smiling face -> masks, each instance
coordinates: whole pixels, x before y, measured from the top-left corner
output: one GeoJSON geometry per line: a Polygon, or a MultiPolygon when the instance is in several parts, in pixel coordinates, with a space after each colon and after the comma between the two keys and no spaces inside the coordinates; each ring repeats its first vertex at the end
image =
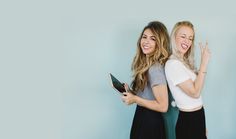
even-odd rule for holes
{"type": "Polygon", "coordinates": [[[176,45],[177,48],[181,55],[184,56],[184,55],[189,49],[192,45],[194,36],[194,32],[193,31],[190,27],[185,26],[181,26],[183,27],[180,27],[176,33],[175,39],[176,45]]]}
{"type": "Polygon", "coordinates": [[[143,33],[141,38],[140,45],[141,48],[143,53],[146,55],[150,55],[151,54],[155,51],[156,47],[156,39],[154,35],[150,29],[146,29],[143,33]]]}

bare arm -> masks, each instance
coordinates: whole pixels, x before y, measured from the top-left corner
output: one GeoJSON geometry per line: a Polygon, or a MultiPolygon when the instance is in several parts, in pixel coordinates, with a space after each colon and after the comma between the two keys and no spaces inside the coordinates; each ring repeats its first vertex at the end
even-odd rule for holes
{"type": "Polygon", "coordinates": [[[168,93],[167,86],[165,85],[157,85],[152,88],[153,93],[155,97],[155,100],[150,100],[144,99],[140,97],[127,92],[124,93],[124,95],[127,95],[122,97],[123,101],[128,105],[135,103],[137,103],[139,105],[155,111],[162,112],[166,112],[168,109],[168,93]]]}
{"type": "Polygon", "coordinates": [[[195,81],[194,82],[190,79],[182,83],[178,84],[178,85],[185,93],[191,97],[195,98],[199,98],[201,93],[201,91],[203,87],[205,77],[205,73],[199,73],[195,81]]]}
{"type": "Polygon", "coordinates": [[[208,45],[207,42],[205,48],[202,47],[202,44],[200,44],[201,54],[201,62],[200,69],[195,81],[194,82],[190,79],[186,81],[179,84],[178,85],[186,94],[194,98],[199,98],[201,93],[202,88],[203,88],[206,72],[208,63],[210,56],[210,52],[208,48],[208,45]]]}

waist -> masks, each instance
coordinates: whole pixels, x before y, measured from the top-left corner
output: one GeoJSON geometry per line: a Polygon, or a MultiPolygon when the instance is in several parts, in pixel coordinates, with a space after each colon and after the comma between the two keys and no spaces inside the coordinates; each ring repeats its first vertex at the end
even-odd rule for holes
{"type": "Polygon", "coordinates": [[[200,105],[200,106],[193,108],[189,109],[179,108],[180,111],[187,112],[192,112],[197,111],[203,108],[203,105],[200,105]]]}
{"type": "Polygon", "coordinates": [[[162,113],[157,111],[152,110],[139,105],[136,106],[136,111],[142,111],[144,113],[150,113],[157,114],[160,115],[158,114],[162,115],[162,113]]]}
{"type": "Polygon", "coordinates": [[[199,99],[190,98],[192,99],[188,98],[189,99],[182,97],[183,98],[179,97],[176,97],[175,100],[176,104],[178,108],[184,111],[194,111],[199,109],[203,106],[203,102],[201,97],[197,98],[199,99]]]}

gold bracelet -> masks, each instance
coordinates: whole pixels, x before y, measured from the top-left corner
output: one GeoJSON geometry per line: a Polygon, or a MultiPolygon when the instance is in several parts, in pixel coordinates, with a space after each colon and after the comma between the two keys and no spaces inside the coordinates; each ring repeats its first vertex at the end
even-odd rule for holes
{"type": "Polygon", "coordinates": [[[200,71],[200,70],[198,71],[204,74],[208,73],[205,71],[200,71]]]}

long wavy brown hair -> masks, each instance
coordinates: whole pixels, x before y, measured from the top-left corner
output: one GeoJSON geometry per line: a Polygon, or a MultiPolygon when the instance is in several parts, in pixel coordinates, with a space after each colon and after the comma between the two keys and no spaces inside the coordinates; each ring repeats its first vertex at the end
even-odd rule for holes
{"type": "Polygon", "coordinates": [[[169,56],[170,51],[169,44],[170,46],[170,41],[167,29],[164,24],[158,21],[152,21],[154,22],[150,22],[146,27],[145,26],[138,40],[137,45],[137,49],[135,57],[134,57],[131,70],[133,71],[133,80],[131,84],[132,90],[136,93],[139,91],[143,91],[146,85],[148,80],[147,73],[149,69],[153,64],[158,63],[162,65],[164,65],[167,60],[169,56]],[[149,55],[145,55],[142,51],[141,46],[141,41],[143,34],[146,29],[150,29],[154,36],[156,40],[156,47],[153,53],[149,55]]]}

